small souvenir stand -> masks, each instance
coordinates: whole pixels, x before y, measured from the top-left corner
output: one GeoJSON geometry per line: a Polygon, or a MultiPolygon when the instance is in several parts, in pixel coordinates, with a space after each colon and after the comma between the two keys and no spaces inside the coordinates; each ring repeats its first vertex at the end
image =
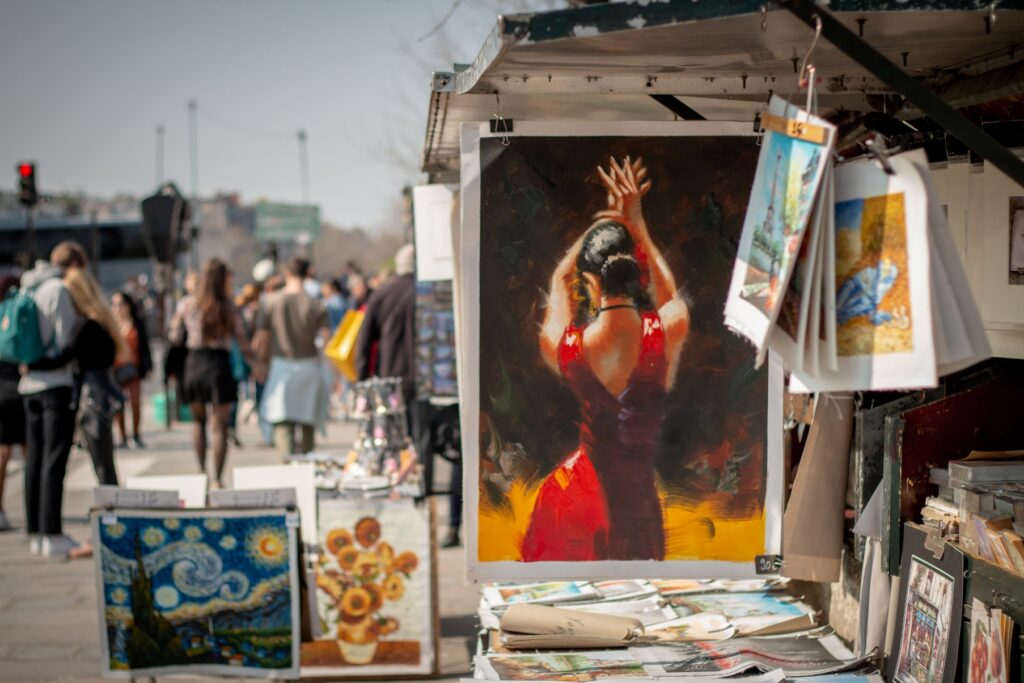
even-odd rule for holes
{"type": "MultiPolygon", "coordinates": [[[[874,661],[887,680],[951,680],[970,673],[986,676],[985,670],[970,671],[979,617],[972,618],[972,599],[989,614],[999,609],[1013,621],[1005,674],[1018,681],[1023,669],[1024,572],[1001,567],[985,552],[984,533],[1024,522],[1024,497],[971,491],[954,496],[947,467],[972,453],[1024,449],[1024,424],[1020,409],[1024,395],[1024,296],[1010,252],[1016,216],[1024,227],[1024,127],[1024,3],[943,0],[713,1],[670,0],[599,4],[548,12],[500,17],[472,64],[433,74],[422,166],[432,184],[466,183],[466,140],[459,127],[485,125],[508,146],[539,123],[559,122],[567,135],[598,131],[611,122],[665,123],[695,121],[746,122],[752,135],[763,131],[761,116],[773,94],[804,106],[798,75],[813,61],[818,114],[838,126],[837,151],[847,159],[865,154],[864,141],[876,133],[903,150],[923,148],[994,357],[940,379],[936,388],[906,392],[868,392],[847,396],[845,437],[850,443],[848,486],[834,495],[847,497],[836,523],[840,535],[836,551],[800,571],[785,555],[759,559],[759,569],[805,579],[828,564],[827,580],[789,582],[789,589],[817,607],[824,623],[851,646],[880,642],[874,661]],[[962,596],[940,629],[927,632],[949,642],[928,655],[899,639],[906,632],[922,636],[928,608],[940,595],[945,605],[962,596]],[[959,537],[948,522],[933,523],[945,493],[961,526],[959,537]],[[964,533],[965,519],[989,521],[981,536],[964,533]]],[[[837,474],[833,471],[809,472],[804,460],[817,433],[836,421],[828,400],[790,398],[785,406],[787,490],[802,466],[812,488],[837,474]]],[[[461,285],[476,255],[454,228],[456,317],[480,314],[466,308],[461,285]]],[[[466,331],[459,322],[460,395],[465,403],[466,331]]],[[[699,170],[703,158],[686,158],[679,168],[699,170]]],[[[479,482],[466,478],[466,498],[472,502],[479,482]]],[[[468,206],[464,195],[462,226],[479,205],[468,206]]],[[[563,177],[551,175],[544,180],[559,188],[563,177]]],[[[517,207],[537,201],[524,193],[517,207]]]]}

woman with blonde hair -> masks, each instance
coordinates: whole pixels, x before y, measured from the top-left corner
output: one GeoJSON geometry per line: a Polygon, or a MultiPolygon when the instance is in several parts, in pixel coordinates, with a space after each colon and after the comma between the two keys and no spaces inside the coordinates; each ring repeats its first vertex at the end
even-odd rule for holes
{"type": "Polygon", "coordinates": [[[71,344],[60,357],[46,362],[61,363],[75,362],[79,409],[77,422],[80,432],[85,439],[99,483],[103,485],[118,485],[114,462],[113,419],[123,404],[124,398],[113,381],[112,370],[115,360],[128,356],[130,351],[97,283],[85,269],[75,268],[67,271],[64,277],[64,284],[75,308],[84,321],[76,330],[71,344]]]}

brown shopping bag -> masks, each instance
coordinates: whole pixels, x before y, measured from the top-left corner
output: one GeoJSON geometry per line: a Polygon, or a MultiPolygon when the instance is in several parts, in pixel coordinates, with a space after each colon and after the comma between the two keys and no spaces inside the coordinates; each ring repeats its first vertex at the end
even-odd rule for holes
{"type": "Polygon", "coordinates": [[[356,342],[364,317],[364,312],[356,310],[348,310],[344,317],[325,347],[325,356],[330,359],[342,374],[350,382],[357,381],[356,364],[356,342]]]}

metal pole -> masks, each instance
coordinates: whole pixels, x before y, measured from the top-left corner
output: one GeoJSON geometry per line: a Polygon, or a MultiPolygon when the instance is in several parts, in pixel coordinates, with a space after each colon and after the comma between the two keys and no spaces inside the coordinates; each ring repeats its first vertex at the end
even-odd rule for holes
{"type": "MultiPolygon", "coordinates": [[[[193,99],[188,102],[190,146],[190,169],[191,201],[192,209],[190,213],[191,217],[190,223],[194,226],[199,223],[198,198],[198,142],[197,119],[197,100],[193,99]]],[[[190,267],[194,270],[198,270],[198,248],[195,237],[195,230],[191,229],[189,235],[189,251],[190,267]]]]}
{"type": "Polygon", "coordinates": [[[37,246],[36,233],[34,219],[34,207],[26,207],[26,234],[28,243],[27,247],[28,255],[28,262],[26,270],[33,267],[37,258],[37,246]]]}
{"type": "Polygon", "coordinates": [[[156,181],[157,187],[163,186],[164,178],[164,127],[161,123],[156,126],[156,181]]]}
{"type": "Polygon", "coordinates": [[[298,135],[300,166],[301,200],[305,205],[309,200],[309,171],[308,162],[307,135],[305,130],[299,130],[298,135]]]}
{"type": "Polygon", "coordinates": [[[1024,187],[1024,163],[1004,146],[949,105],[914,78],[888,59],[836,19],[831,13],[809,0],[779,0],[779,4],[812,28],[816,27],[816,20],[820,17],[822,29],[821,34],[840,50],[913,104],[924,114],[936,122],[981,157],[990,162],[1017,183],[1024,187]]]}
{"type": "Polygon", "coordinates": [[[97,215],[96,211],[91,211],[90,216],[91,262],[91,267],[93,276],[98,282],[100,277],[100,237],[98,228],[97,215]]]}

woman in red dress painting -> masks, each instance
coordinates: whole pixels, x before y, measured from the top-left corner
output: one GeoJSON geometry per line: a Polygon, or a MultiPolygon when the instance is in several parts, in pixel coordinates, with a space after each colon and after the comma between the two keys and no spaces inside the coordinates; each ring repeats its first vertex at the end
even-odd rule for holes
{"type": "Polygon", "coordinates": [[[651,239],[641,209],[641,199],[652,186],[641,160],[625,158],[621,165],[611,158],[609,170],[596,169],[608,192],[609,208],[597,214],[595,222],[569,250],[554,271],[540,342],[542,357],[551,370],[563,377],[581,404],[579,446],[543,481],[520,552],[523,561],[661,560],[665,551],[663,517],[655,480],[655,462],[668,396],[689,327],[689,313],[666,263],[651,239]]]}

